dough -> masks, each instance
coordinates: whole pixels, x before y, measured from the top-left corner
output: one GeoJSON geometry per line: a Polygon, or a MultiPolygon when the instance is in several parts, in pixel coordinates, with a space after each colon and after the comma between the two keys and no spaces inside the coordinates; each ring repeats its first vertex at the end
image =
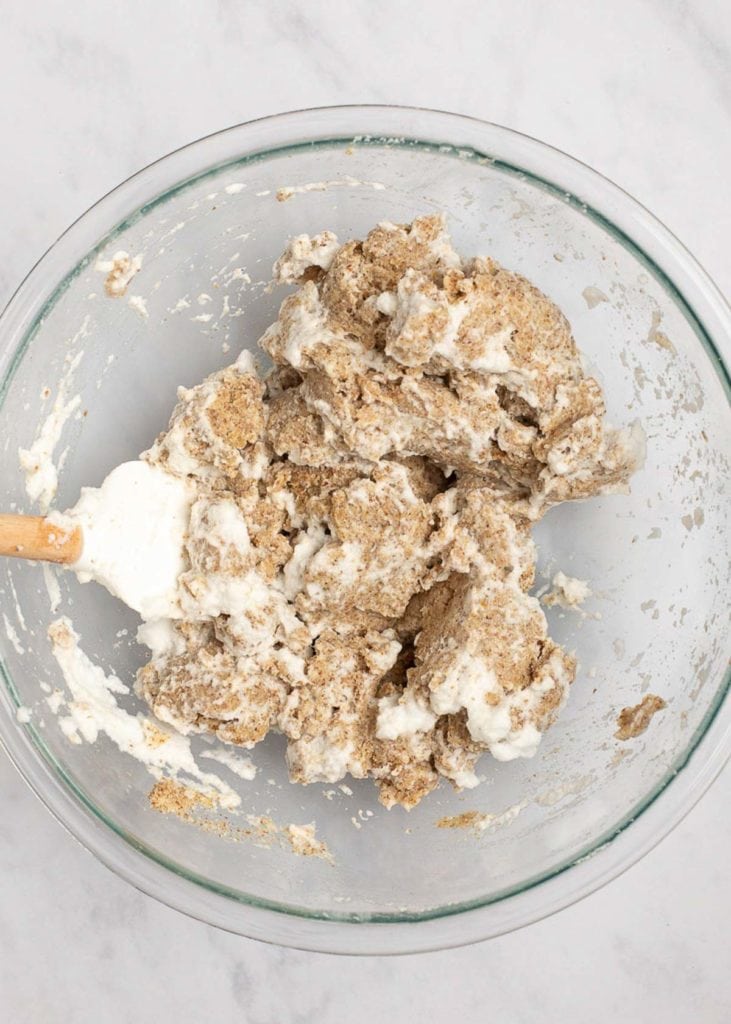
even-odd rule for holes
{"type": "Polygon", "coordinates": [[[339,244],[332,233],[294,238],[274,268],[280,282],[298,285],[260,342],[275,366],[261,381],[249,355],[181,395],[168,428],[144,458],[196,483],[179,594],[185,618],[156,633],[153,656],[138,675],[138,688],[157,716],[185,733],[205,730],[228,742],[251,748],[274,729],[285,734],[290,778],[302,784],[372,776],[384,804],[413,807],[445,777],[459,788],[477,785],[476,762],[486,750],[499,760],[532,755],[566,699],[576,660],[550,639],[540,603],[530,595],[536,561],[530,527],[555,503],[623,489],[642,456],[641,430],[607,428],[599,383],[586,376],[568,323],[558,308],[528,281],[486,257],[464,262],[452,248],[442,216],[427,216],[408,225],[380,224],[363,240],[339,244]]]}

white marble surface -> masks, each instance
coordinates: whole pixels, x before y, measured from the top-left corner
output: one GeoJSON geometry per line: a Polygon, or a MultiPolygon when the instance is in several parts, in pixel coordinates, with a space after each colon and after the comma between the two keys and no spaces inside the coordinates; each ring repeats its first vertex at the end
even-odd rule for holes
{"type": "MultiPolygon", "coordinates": [[[[248,118],[295,107],[340,102],[398,102],[453,109],[500,122],[544,139],[580,157],[623,185],[677,232],[726,292],[731,294],[729,172],[731,164],[731,8],[726,0],[465,1],[449,6],[435,0],[289,3],[228,0],[129,0],[125,3],[3,0],[0,40],[2,231],[0,235],[0,301],[4,302],[35,259],[70,221],[127,174],[186,141],[248,118]]],[[[731,774],[728,769],[682,825],[639,865],[585,902],[516,934],[464,950],[398,959],[346,960],[271,948],[205,928],[137,893],[96,863],[53,822],[0,754],[0,1015],[3,1020],[55,1022],[235,1019],[259,1024],[445,1020],[530,1022],[719,1022],[731,1020],[728,857],[731,774]]]]}

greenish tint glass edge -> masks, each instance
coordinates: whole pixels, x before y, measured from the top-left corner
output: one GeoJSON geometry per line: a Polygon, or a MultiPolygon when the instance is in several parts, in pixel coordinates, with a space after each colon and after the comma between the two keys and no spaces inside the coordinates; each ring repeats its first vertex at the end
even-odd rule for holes
{"type": "MultiPolygon", "coordinates": [[[[709,356],[727,396],[731,399],[731,373],[699,318],[667,273],[624,232],[591,205],[545,178],[473,148],[416,139],[397,139],[374,136],[344,136],[287,145],[220,162],[174,185],[118,222],[58,284],[36,315],[16,349],[0,387],[0,407],[29,345],[49,312],[72,283],[104,246],[149,213],[187,189],[227,169],[248,166],[269,158],[288,155],[307,149],[317,150],[350,145],[393,148],[400,147],[437,153],[490,166],[538,186],[578,209],[631,252],[656,279],[680,308],[709,356]]],[[[656,801],[670,783],[686,766],[720,710],[731,686],[731,666],[727,671],[710,707],[694,732],[689,744],[658,784],[615,825],[568,860],[519,884],[502,890],[488,898],[480,898],[418,912],[378,913],[369,914],[325,913],[249,895],[212,882],[154,851],[139,839],[118,826],[94,803],[55,757],[34,727],[26,726],[34,747],[86,809],[132,848],[167,870],[200,887],[244,905],[305,919],[348,924],[397,924],[429,921],[487,907],[524,893],[562,874],[610,844],[656,801]]],[[[0,672],[13,702],[20,707],[19,696],[4,661],[0,657],[0,672]]]]}

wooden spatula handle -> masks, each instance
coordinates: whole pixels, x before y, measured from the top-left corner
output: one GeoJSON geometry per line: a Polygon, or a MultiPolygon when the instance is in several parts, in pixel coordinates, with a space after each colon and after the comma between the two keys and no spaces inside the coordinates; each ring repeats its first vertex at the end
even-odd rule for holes
{"type": "Polygon", "coordinates": [[[0,514],[0,556],[9,556],[67,564],[71,564],[77,561],[81,554],[83,543],[82,532],[79,526],[69,531],[43,517],[6,514],[0,514]]]}

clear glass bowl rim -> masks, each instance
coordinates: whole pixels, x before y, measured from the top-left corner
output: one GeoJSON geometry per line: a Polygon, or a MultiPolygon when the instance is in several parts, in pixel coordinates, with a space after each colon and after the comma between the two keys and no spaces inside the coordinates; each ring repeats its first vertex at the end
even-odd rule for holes
{"type": "MultiPolygon", "coordinates": [[[[110,238],[176,190],[219,170],[302,147],[352,142],[440,148],[471,158],[487,159],[562,196],[598,222],[652,270],[687,313],[727,392],[731,396],[731,311],[713,282],[676,237],[632,197],[593,169],[553,147],[505,127],[457,114],[406,106],[350,105],[304,109],[256,119],[201,138],[163,157],[131,176],[92,206],[66,230],[29,272],[0,317],[0,406],[16,369],[46,310],[110,238]],[[407,121],[419,121],[420,132],[415,135],[403,131],[407,121]],[[50,294],[44,284],[58,282],[50,294]],[[454,142],[469,137],[469,146],[454,142]]],[[[412,914],[329,915],[233,892],[185,870],[117,827],[82,793],[47,749],[32,724],[19,729],[12,712],[20,702],[9,674],[0,660],[0,672],[7,686],[7,714],[0,715],[0,742],[26,782],[61,824],[85,847],[121,877],[156,899],[204,922],[260,940],[314,950],[343,953],[403,953],[466,944],[513,930],[572,904],[613,879],[655,846],[688,812],[719,773],[731,753],[731,669],[719,682],[712,705],[684,751],[660,783],[609,834],[598,837],[586,851],[540,877],[530,879],[514,891],[412,914]]]]}

